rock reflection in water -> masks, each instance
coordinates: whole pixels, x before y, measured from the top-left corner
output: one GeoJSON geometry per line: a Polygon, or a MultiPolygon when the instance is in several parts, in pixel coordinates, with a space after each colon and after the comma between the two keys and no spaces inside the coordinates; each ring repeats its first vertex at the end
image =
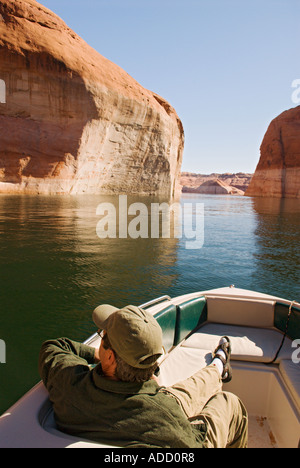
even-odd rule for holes
{"type": "Polygon", "coordinates": [[[287,199],[263,198],[253,198],[253,206],[257,220],[257,227],[255,231],[255,235],[257,250],[254,255],[256,263],[256,276],[255,280],[261,291],[266,292],[270,290],[270,284],[274,294],[294,300],[299,300],[300,294],[300,252],[299,248],[300,242],[300,205],[299,200],[287,199]],[[290,289],[289,285],[293,285],[293,294],[298,297],[289,297],[290,293],[290,289]]]}

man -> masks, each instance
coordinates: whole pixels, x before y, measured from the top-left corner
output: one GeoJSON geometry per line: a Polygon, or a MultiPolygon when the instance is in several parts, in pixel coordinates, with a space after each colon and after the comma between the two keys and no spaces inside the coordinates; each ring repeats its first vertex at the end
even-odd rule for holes
{"type": "Polygon", "coordinates": [[[110,445],[121,447],[178,448],[247,447],[248,415],[243,405],[235,395],[222,392],[222,378],[230,380],[231,376],[229,340],[224,338],[217,349],[213,363],[190,378],[170,388],[159,387],[155,374],[159,360],[163,353],[162,340],[162,331],[158,323],[150,313],[134,306],[129,306],[119,310],[111,306],[104,305],[97,308],[93,316],[95,324],[102,330],[102,339],[99,351],[67,339],[48,341],[42,346],[39,362],[40,373],[52,401],[57,425],[60,430],[72,435],[110,445]],[[97,364],[95,368],[90,369],[90,364],[97,364]]]}

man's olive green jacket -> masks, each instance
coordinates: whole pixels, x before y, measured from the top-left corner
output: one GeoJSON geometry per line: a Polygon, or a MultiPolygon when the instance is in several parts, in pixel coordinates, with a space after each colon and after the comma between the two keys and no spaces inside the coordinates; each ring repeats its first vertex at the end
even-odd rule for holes
{"type": "Polygon", "coordinates": [[[94,364],[94,349],[65,338],[44,342],[40,353],[39,364],[40,374],[52,400],[57,427],[62,431],[75,436],[104,444],[120,447],[189,448],[201,448],[204,435],[198,425],[191,425],[175,399],[162,392],[156,381],[152,380],[142,384],[109,380],[103,376],[100,363],[91,370],[90,364],[94,364]]]}

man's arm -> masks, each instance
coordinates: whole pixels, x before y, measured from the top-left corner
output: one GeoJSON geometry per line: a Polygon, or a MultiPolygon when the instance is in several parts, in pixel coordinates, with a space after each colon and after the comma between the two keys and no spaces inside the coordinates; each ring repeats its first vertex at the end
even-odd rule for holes
{"type": "Polygon", "coordinates": [[[95,349],[83,344],[64,338],[46,341],[42,346],[39,358],[39,369],[40,375],[47,389],[48,388],[53,387],[58,382],[60,386],[65,382],[70,382],[74,380],[89,371],[89,364],[94,364],[97,360],[97,356],[95,356],[95,349]]]}

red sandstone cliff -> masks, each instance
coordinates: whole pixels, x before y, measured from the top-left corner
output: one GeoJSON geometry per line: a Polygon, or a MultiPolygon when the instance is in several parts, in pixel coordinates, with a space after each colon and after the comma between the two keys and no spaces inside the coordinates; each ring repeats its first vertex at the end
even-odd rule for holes
{"type": "Polygon", "coordinates": [[[182,124],[173,108],[162,98],[142,87],[122,69],[100,55],[71,30],[60,18],[34,0],[0,0],[0,80],[5,82],[6,104],[0,98],[0,192],[52,193],[140,193],[173,196],[180,190],[179,182],[184,142],[184,134],[182,124]]]}
{"type": "Polygon", "coordinates": [[[300,198],[300,106],[284,112],[272,121],[268,129],[261,146],[261,157],[254,175],[246,193],[247,196],[281,197],[290,198],[300,198]]]}

